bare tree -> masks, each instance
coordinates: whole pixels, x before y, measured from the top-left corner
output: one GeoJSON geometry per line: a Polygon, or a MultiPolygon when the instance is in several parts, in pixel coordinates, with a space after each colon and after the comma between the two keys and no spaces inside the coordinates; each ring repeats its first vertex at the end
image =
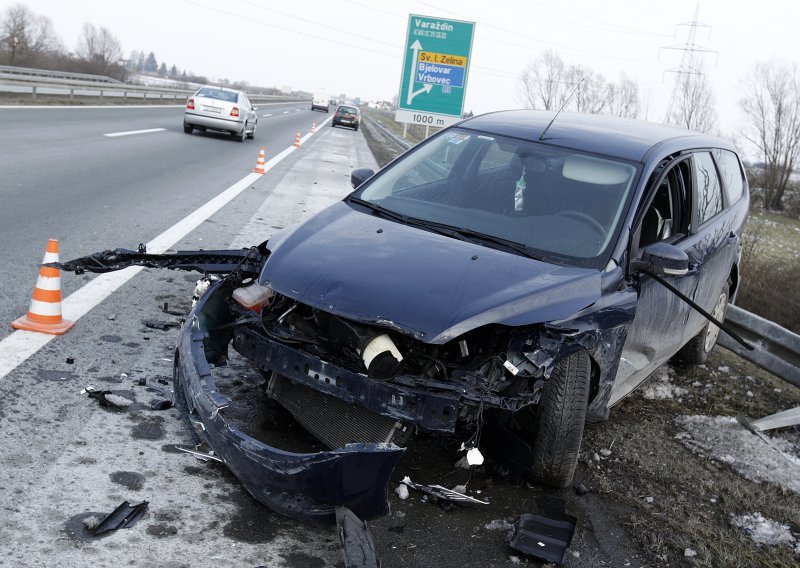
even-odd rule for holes
{"type": "Polygon", "coordinates": [[[763,182],[764,198],[764,208],[772,210],[783,210],[783,196],[787,189],[792,171],[797,160],[800,149],[800,86],[796,63],[789,64],[777,61],[756,63],[752,73],[744,82],[745,97],[740,102],[748,123],[744,134],[747,140],[754,144],[761,154],[765,169],[763,182]]]}
{"type": "Polygon", "coordinates": [[[79,39],[77,54],[87,62],[93,72],[103,74],[111,72],[113,67],[118,65],[122,57],[122,49],[119,40],[105,27],[97,27],[87,22],[83,27],[82,33],[79,39]]]}
{"type": "Polygon", "coordinates": [[[527,108],[550,110],[556,110],[560,108],[571,90],[568,83],[567,68],[560,56],[553,51],[548,50],[524,70],[519,81],[519,93],[521,101],[527,108]]]}
{"type": "Polygon", "coordinates": [[[640,107],[638,84],[623,74],[618,84],[609,82],[602,74],[581,65],[566,65],[556,52],[546,51],[523,71],[518,83],[520,101],[528,108],[550,110],[557,110],[564,106],[568,109],[580,112],[595,114],[603,113],[634,118],[638,115],[640,107]]]}
{"type": "Polygon", "coordinates": [[[61,43],[53,29],[51,21],[47,17],[34,14],[30,9],[21,4],[17,4],[7,9],[0,25],[0,59],[11,65],[35,65],[47,56],[62,51],[61,43]]]}
{"type": "Polygon", "coordinates": [[[568,77],[568,82],[576,86],[569,90],[574,92],[569,104],[571,108],[579,112],[594,114],[599,114],[603,112],[607,103],[607,84],[605,79],[601,74],[582,66],[569,66],[567,75],[568,77]]]}
{"type": "Polygon", "coordinates": [[[607,112],[612,115],[629,118],[637,118],[639,114],[641,106],[639,94],[639,87],[636,82],[622,73],[618,83],[609,83],[607,86],[607,112]]]}
{"type": "Polygon", "coordinates": [[[666,123],[699,132],[710,133],[716,131],[716,113],[714,109],[714,97],[702,62],[696,61],[685,71],[678,72],[677,81],[666,119],[666,123]]]}

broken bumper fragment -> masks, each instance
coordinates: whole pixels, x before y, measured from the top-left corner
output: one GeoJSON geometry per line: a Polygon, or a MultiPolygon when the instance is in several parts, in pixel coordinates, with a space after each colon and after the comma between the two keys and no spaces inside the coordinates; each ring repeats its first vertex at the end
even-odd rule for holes
{"type": "Polygon", "coordinates": [[[374,518],[388,513],[387,490],[390,475],[405,449],[389,444],[348,444],[343,448],[315,453],[293,453],[271,446],[244,433],[233,422],[225,419],[225,408],[232,402],[217,390],[207,353],[219,346],[214,333],[221,333],[214,315],[215,294],[221,286],[217,283],[197,302],[181,331],[174,366],[176,403],[196,426],[195,430],[257,500],[285,516],[311,523],[335,523],[335,505],[345,505],[364,520],[374,518]]]}

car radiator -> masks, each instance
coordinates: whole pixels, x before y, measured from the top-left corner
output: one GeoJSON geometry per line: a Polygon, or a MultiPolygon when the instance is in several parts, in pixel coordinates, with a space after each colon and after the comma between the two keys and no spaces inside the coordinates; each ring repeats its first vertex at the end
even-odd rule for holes
{"type": "Polygon", "coordinates": [[[275,374],[270,381],[267,392],[275,400],[290,412],[299,423],[324,444],[332,449],[342,448],[348,443],[394,443],[398,445],[404,445],[410,437],[411,429],[406,425],[396,420],[382,416],[357,405],[348,403],[305,386],[295,384],[285,377],[275,374]]]}

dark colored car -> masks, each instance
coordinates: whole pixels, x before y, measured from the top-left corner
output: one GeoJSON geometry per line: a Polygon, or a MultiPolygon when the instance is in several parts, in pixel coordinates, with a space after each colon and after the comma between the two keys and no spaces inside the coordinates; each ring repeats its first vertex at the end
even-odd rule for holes
{"type": "Polygon", "coordinates": [[[338,125],[348,126],[356,130],[358,130],[360,122],[360,112],[357,107],[349,105],[339,105],[331,121],[331,126],[334,127],[338,125]]]}
{"type": "MultiPolygon", "coordinates": [[[[388,478],[416,429],[462,436],[464,449],[480,449],[505,470],[524,473],[538,483],[561,487],[572,481],[585,422],[606,419],[611,408],[672,356],[694,364],[705,360],[720,331],[667,285],[720,320],[738,290],[742,227],[748,213],[749,195],[743,168],[733,146],[721,139],[640,121],[565,113],[510,111],[473,117],[435,134],[376,173],[362,168],[351,172],[355,192],[301,224],[284,229],[267,242],[248,251],[216,251],[136,258],[146,264],[224,273],[196,303],[182,330],[175,361],[176,398],[209,444],[258,500],[284,514],[308,521],[332,521],[335,506],[347,506],[364,519],[385,513],[388,478]],[[229,399],[216,388],[214,366],[225,363],[230,345],[264,372],[268,394],[330,449],[312,454],[278,447],[244,434],[228,416],[229,399]]],[[[105,271],[120,255],[97,262],[105,271]]]]}

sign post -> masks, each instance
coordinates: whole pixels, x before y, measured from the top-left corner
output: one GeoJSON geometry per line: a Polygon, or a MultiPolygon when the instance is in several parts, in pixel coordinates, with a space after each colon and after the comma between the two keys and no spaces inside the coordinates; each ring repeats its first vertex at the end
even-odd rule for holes
{"type": "Polygon", "coordinates": [[[399,122],[439,127],[445,127],[461,120],[464,103],[475,23],[411,14],[409,18],[402,73],[395,120],[399,122]]]}

